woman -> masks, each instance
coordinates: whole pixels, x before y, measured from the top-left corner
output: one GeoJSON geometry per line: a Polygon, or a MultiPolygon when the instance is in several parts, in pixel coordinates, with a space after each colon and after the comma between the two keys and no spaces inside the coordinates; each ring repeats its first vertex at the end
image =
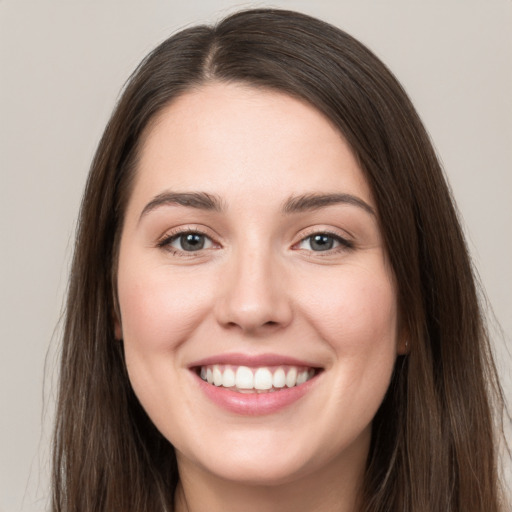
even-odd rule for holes
{"type": "Polygon", "coordinates": [[[82,206],[68,299],[54,455],[54,510],[183,510],[500,511],[500,503],[492,412],[501,399],[464,240],[443,174],[422,124],[398,82],[377,58],[350,36],[318,20],[289,11],[255,10],[232,15],[216,26],[189,28],[168,39],[145,59],[130,80],[104,134],[93,163],[82,206]]]}

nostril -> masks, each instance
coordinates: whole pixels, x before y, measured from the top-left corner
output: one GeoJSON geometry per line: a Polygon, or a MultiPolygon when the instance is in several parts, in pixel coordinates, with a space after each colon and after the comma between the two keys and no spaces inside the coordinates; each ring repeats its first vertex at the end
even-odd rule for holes
{"type": "MultiPolygon", "coordinates": [[[[267,321],[260,325],[260,328],[272,328],[280,326],[279,322],[273,321],[267,321]]],[[[236,322],[231,321],[226,324],[229,327],[239,327],[244,324],[240,324],[236,322]]],[[[252,327],[248,326],[247,330],[252,330],[252,327]]]]}
{"type": "Polygon", "coordinates": [[[227,294],[218,301],[215,307],[215,312],[218,322],[225,328],[232,329],[237,327],[246,332],[252,332],[262,329],[261,333],[273,331],[286,326],[290,323],[292,316],[291,304],[284,293],[278,297],[270,296],[266,297],[263,293],[258,294],[253,290],[248,287],[245,288],[239,287],[238,292],[245,291],[247,295],[227,294]]]}

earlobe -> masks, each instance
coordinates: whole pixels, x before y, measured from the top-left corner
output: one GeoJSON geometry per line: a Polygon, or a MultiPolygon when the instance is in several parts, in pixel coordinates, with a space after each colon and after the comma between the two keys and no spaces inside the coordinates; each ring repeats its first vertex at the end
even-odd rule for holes
{"type": "Polygon", "coordinates": [[[114,326],[114,337],[116,341],[121,341],[123,338],[122,326],[121,322],[118,308],[115,308],[112,312],[112,319],[114,326]]]}
{"type": "Polygon", "coordinates": [[[122,329],[120,321],[116,318],[114,320],[114,333],[116,341],[118,341],[122,340],[123,336],[122,333],[122,329]]]}
{"type": "Polygon", "coordinates": [[[404,356],[409,354],[411,349],[411,345],[410,340],[411,339],[410,330],[405,324],[400,316],[398,320],[398,326],[396,340],[396,354],[399,356],[404,356]]]}
{"type": "Polygon", "coordinates": [[[121,341],[123,338],[122,325],[121,321],[119,303],[118,304],[117,293],[114,288],[113,295],[113,305],[111,311],[111,316],[114,326],[114,337],[116,341],[121,341]]]}
{"type": "Polygon", "coordinates": [[[397,354],[400,355],[408,355],[410,352],[410,346],[409,339],[406,337],[402,337],[399,341],[397,345],[397,354]]]}
{"type": "Polygon", "coordinates": [[[121,341],[123,338],[123,329],[121,325],[121,322],[117,313],[114,313],[113,317],[114,325],[114,337],[117,341],[121,341]]]}
{"type": "Polygon", "coordinates": [[[410,341],[411,337],[410,332],[410,328],[406,327],[400,320],[398,333],[397,338],[397,344],[396,348],[397,352],[397,355],[404,356],[409,354],[411,349],[411,345],[410,341]]]}

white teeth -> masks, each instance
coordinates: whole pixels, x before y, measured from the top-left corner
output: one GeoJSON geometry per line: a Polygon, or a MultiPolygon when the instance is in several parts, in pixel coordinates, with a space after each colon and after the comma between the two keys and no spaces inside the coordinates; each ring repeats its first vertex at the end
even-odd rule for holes
{"type": "Polygon", "coordinates": [[[231,387],[235,386],[236,378],[235,380],[235,375],[234,371],[230,368],[228,368],[224,371],[223,376],[223,381],[222,383],[223,387],[231,387]]]}
{"type": "Polygon", "coordinates": [[[282,388],[285,386],[286,382],[286,375],[283,369],[279,367],[275,372],[273,376],[272,382],[274,388],[282,388]]]}
{"type": "Polygon", "coordinates": [[[288,388],[298,386],[313,378],[316,372],[313,368],[296,367],[292,366],[278,367],[268,367],[252,368],[245,366],[234,367],[236,366],[215,364],[210,366],[204,366],[200,368],[199,374],[202,379],[210,384],[220,387],[228,388],[238,392],[251,393],[265,393],[278,391],[286,386],[288,388]]]}
{"type": "Polygon", "coordinates": [[[254,389],[254,377],[253,373],[250,368],[243,366],[237,368],[235,384],[238,389],[254,389]]]}
{"type": "Polygon", "coordinates": [[[273,382],[272,374],[268,368],[259,368],[256,372],[254,376],[254,388],[258,390],[266,390],[272,388],[273,382]]]}
{"type": "Polygon", "coordinates": [[[286,377],[286,386],[290,388],[296,385],[297,375],[297,371],[295,368],[291,368],[287,374],[286,377]]]}
{"type": "Polygon", "coordinates": [[[221,386],[223,383],[223,375],[221,371],[217,365],[216,364],[213,368],[213,382],[215,386],[221,386]]]}
{"type": "Polygon", "coordinates": [[[306,370],[301,372],[300,372],[297,377],[297,385],[298,385],[302,384],[308,380],[308,371],[306,370]]]}

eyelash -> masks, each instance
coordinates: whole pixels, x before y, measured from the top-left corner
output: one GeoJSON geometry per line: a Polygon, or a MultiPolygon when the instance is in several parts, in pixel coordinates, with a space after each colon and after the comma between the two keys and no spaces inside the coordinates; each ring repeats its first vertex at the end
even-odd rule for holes
{"type": "MultiPolygon", "coordinates": [[[[336,233],[331,232],[327,230],[315,230],[303,237],[296,243],[292,246],[298,250],[303,250],[321,257],[335,254],[344,251],[354,249],[354,243],[336,233]],[[340,245],[337,247],[328,249],[324,251],[315,251],[306,249],[302,249],[298,246],[307,240],[311,240],[317,235],[322,235],[331,238],[340,245]]],[[[214,245],[216,244],[209,235],[200,229],[194,228],[178,229],[175,231],[167,234],[157,243],[157,247],[168,251],[172,254],[187,257],[197,257],[205,250],[210,248],[202,248],[196,251],[188,251],[175,248],[170,245],[181,237],[189,234],[202,236],[209,240],[214,245]]]]}
{"type": "Polygon", "coordinates": [[[177,229],[175,232],[168,233],[157,243],[157,247],[169,251],[173,255],[177,255],[185,257],[195,257],[202,253],[205,249],[201,249],[197,251],[187,251],[175,248],[170,245],[181,237],[189,234],[202,236],[209,240],[213,245],[215,243],[210,236],[198,228],[194,227],[194,228],[177,229]]]}
{"type": "MultiPolygon", "coordinates": [[[[324,236],[328,237],[332,239],[340,245],[334,248],[329,249],[322,251],[316,251],[305,249],[307,251],[314,254],[317,257],[322,257],[331,256],[336,253],[354,249],[355,246],[353,242],[343,237],[336,233],[332,232],[328,230],[315,230],[310,233],[302,237],[300,241],[293,246],[296,247],[308,240],[312,241],[313,237],[318,236],[324,236]]],[[[297,249],[301,250],[300,248],[297,249]]]]}

